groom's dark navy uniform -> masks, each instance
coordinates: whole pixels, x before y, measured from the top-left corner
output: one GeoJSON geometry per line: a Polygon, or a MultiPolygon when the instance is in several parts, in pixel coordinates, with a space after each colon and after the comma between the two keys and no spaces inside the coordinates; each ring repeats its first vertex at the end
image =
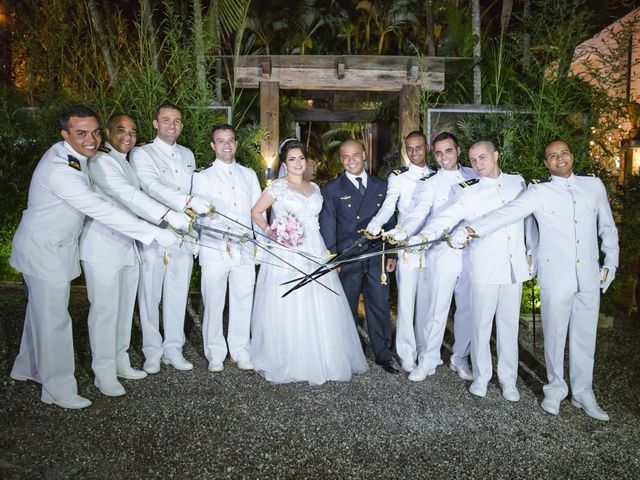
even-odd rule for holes
{"type": "MultiPolygon", "coordinates": [[[[364,230],[384,201],[387,188],[386,182],[365,173],[348,173],[349,167],[345,164],[346,171],[334,180],[329,182],[322,188],[323,206],[320,216],[321,233],[330,252],[338,254],[353,245],[361,236],[358,230],[364,230]],[[366,182],[366,188],[355,186],[366,182]],[[353,182],[359,177],[358,183],[353,182]]],[[[362,261],[350,263],[341,267],[339,276],[355,320],[358,316],[359,294],[363,293],[368,332],[376,362],[384,366],[393,361],[390,352],[391,337],[389,295],[389,286],[381,284],[382,262],[379,256],[362,261]]],[[[371,247],[371,242],[364,240],[348,252],[348,257],[367,252],[371,247]]],[[[383,228],[388,230],[394,227],[394,217],[383,228]]]]}

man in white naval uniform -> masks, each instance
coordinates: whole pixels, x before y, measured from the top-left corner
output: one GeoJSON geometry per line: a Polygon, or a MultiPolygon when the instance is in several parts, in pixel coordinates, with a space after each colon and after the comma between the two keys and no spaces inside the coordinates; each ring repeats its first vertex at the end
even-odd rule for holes
{"type": "MultiPolygon", "coordinates": [[[[594,359],[601,288],[605,292],[615,277],[619,254],[618,235],[603,183],[598,178],[574,175],[573,170],[573,155],[564,141],[553,141],[545,149],[544,163],[551,174],[550,178],[530,185],[528,190],[506,206],[469,223],[471,229],[483,237],[532,213],[536,218],[540,233],[537,255],[545,354],[548,382],[543,388],[545,396],[541,406],[548,413],[558,415],[561,401],[568,395],[568,389],[564,377],[564,355],[567,333],[569,329],[569,355],[572,404],[594,418],[605,421],[610,418],[597,404],[592,388],[594,359]],[[605,255],[603,265],[599,266],[598,236],[601,242],[599,247],[605,255]]],[[[479,244],[485,240],[473,241],[479,244]]]]}
{"type": "MultiPolygon", "coordinates": [[[[486,396],[488,383],[492,376],[492,365],[490,347],[490,340],[494,315],[496,320],[498,375],[503,397],[510,401],[518,401],[520,397],[516,386],[518,362],[518,329],[522,282],[531,278],[525,248],[525,225],[521,220],[502,228],[487,236],[485,241],[472,244],[469,253],[471,288],[471,314],[472,322],[471,355],[473,371],[473,381],[469,389],[470,393],[482,397],[486,396]]],[[[450,205],[433,218],[429,219],[420,233],[418,241],[432,241],[440,238],[462,220],[468,223],[505,204],[519,195],[526,188],[522,176],[502,173],[498,165],[498,154],[492,142],[483,140],[473,144],[469,151],[469,159],[474,170],[480,178],[463,182],[462,189],[450,205]]]]}
{"type": "MultiPolygon", "coordinates": [[[[192,245],[185,242],[166,251],[152,246],[142,248],[142,260],[138,298],[143,340],[143,352],[145,356],[144,370],[150,374],[159,373],[161,360],[179,370],[190,370],[194,366],[183,357],[182,350],[185,341],[184,322],[193,262],[192,245]],[[161,298],[163,302],[163,320],[164,342],[159,330],[159,305],[161,298]]],[[[158,133],[152,143],[132,149],[130,160],[144,191],[150,196],[173,210],[180,211],[189,208],[200,214],[208,213],[211,206],[204,200],[191,195],[192,176],[196,163],[192,150],[175,143],[183,128],[181,113],[177,107],[164,103],[157,109],[153,124],[158,133]]]]}
{"type": "MultiPolygon", "coordinates": [[[[80,239],[79,252],[85,277],[90,305],[88,321],[95,384],[104,395],[117,396],[125,394],[125,389],[117,378],[138,379],[148,376],[144,371],[132,368],[127,351],[130,345],[132,319],[139,277],[139,255],[135,241],[94,219],[87,219],[80,239]]],[[[92,181],[99,191],[122,207],[157,226],[164,220],[176,229],[186,231],[189,225],[189,217],[182,212],[174,212],[142,192],[137,176],[127,160],[127,155],[134,146],[137,138],[135,121],[127,115],[119,114],[110,118],[105,133],[108,140],[95,156],[89,159],[87,164],[92,181]]]]}
{"type": "MultiPolygon", "coordinates": [[[[418,354],[418,367],[408,376],[411,381],[422,381],[429,375],[434,374],[437,366],[441,364],[441,349],[452,299],[455,293],[456,310],[454,317],[454,344],[449,366],[464,380],[473,379],[468,362],[471,338],[471,324],[469,262],[467,250],[455,249],[443,242],[435,245],[427,251],[421,282],[421,294],[418,299],[419,310],[421,314],[416,320],[416,336],[422,340],[418,354]]],[[[401,222],[398,238],[402,240],[403,234],[411,235],[422,227],[427,217],[436,217],[461,188],[458,184],[476,177],[473,169],[459,165],[460,150],[456,136],[448,132],[443,132],[433,139],[433,148],[435,159],[440,167],[437,174],[424,181],[415,191],[410,214],[405,222],[401,222]]]]}
{"type": "MultiPolygon", "coordinates": [[[[219,235],[202,231],[200,239],[201,246],[199,261],[202,268],[201,289],[204,304],[203,341],[205,354],[212,372],[222,371],[227,351],[240,369],[249,370],[253,369],[249,356],[250,326],[255,276],[255,261],[252,243],[242,243],[230,238],[224,239],[219,235]],[[226,343],[223,333],[223,313],[228,282],[229,288],[229,322],[226,343]]],[[[218,211],[251,228],[251,209],[261,194],[261,190],[257,176],[253,170],[238,164],[235,159],[237,146],[234,129],[228,124],[214,126],[211,133],[211,146],[215,154],[215,160],[210,166],[193,176],[193,194],[215,205],[218,211]]],[[[251,234],[247,229],[217,215],[202,221],[205,225],[238,235],[251,234]]]]}
{"type": "MultiPolygon", "coordinates": [[[[410,162],[408,166],[395,170],[389,175],[386,196],[384,201],[378,212],[368,224],[366,230],[370,235],[375,236],[379,234],[383,225],[387,223],[398,208],[398,224],[402,224],[407,218],[410,212],[411,201],[414,191],[419,183],[434,172],[427,166],[425,158],[427,149],[426,138],[422,132],[414,131],[405,136],[405,148],[410,162]]],[[[423,252],[413,252],[405,251],[399,252],[396,273],[398,300],[398,306],[395,341],[396,352],[400,358],[403,369],[407,372],[413,371],[417,354],[414,330],[414,319],[423,316],[416,308],[416,295],[418,287],[418,279],[422,265],[423,252]]]]}
{"type": "Polygon", "coordinates": [[[68,310],[71,280],[81,274],[78,256],[78,242],[85,215],[99,220],[105,224],[146,244],[156,241],[167,247],[178,240],[175,234],[142,221],[108,201],[93,189],[87,172],[86,159],[96,154],[101,139],[97,118],[94,112],[82,106],[68,108],[60,117],[61,133],[64,141],[56,143],[45,153],[34,171],[29,188],[28,204],[14,237],[10,262],[12,266],[22,272],[28,291],[28,302],[20,350],[12,368],[11,377],[20,381],[31,380],[42,384],[41,401],[65,408],[77,409],[89,406],[92,402],[77,394],[75,375],[72,323],[68,310]]]}

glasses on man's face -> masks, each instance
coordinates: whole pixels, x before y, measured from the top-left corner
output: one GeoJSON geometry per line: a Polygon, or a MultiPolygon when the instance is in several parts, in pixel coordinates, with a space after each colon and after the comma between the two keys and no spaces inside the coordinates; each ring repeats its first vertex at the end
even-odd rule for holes
{"type": "Polygon", "coordinates": [[[564,150],[560,152],[555,152],[548,155],[547,154],[547,159],[552,161],[556,161],[561,158],[572,155],[570,154],[572,153],[568,150],[564,150]]]}

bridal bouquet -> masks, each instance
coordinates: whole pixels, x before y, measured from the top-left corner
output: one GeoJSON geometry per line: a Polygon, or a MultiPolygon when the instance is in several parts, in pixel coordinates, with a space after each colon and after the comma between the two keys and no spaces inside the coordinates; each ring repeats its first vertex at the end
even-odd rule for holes
{"type": "Polygon", "coordinates": [[[276,235],[276,240],[287,247],[298,247],[304,239],[304,229],[302,224],[296,216],[292,213],[287,213],[277,217],[272,224],[270,228],[276,235]]]}

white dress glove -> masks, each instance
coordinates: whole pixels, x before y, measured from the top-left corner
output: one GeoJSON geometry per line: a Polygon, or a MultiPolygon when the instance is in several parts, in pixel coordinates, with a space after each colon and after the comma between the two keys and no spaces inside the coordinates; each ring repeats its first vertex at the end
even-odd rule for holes
{"type": "Polygon", "coordinates": [[[381,229],[381,225],[380,225],[376,222],[372,220],[367,226],[366,228],[366,232],[367,232],[372,236],[376,236],[380,233],[381,229]]]}
{"type": "Polygon", "coordinates": [[[193,196],[187,205],[187,207],[195,211],[197,214],[202,215],[208,214],[211,208],[211,204],[199,197],[193,196]]]}
{"type": "Polygon", "coordinates": [[[162,247],[167,248],[174,245],[178,242],[179,238],[176,234],[171,231],[167,229],[158,228],[158,231],[155,237],[155,241],[162,247]]]}
{"type": "Polygon", "coordinates": [[[165,216],[166,221],[175,229],[185,232],[189,230],[190,219],[187,215],[181,212],[178,212],[171,210],[165,216]]]}
{"type": "Polygon", "coordinates": [[[407,239],[407,234],[403,229],[399,228],[395,228],[385,233],[385,238],[391,238],[397,242],[399,242],[403,241],[407,239]]]}
{"type": "Polygon", "coordinates": [[[600,270],[600,276],[602,293],[605,293],[613,281],[615,277],[616,267],[608,266],[604,265],[600,270]]]}
{"type": "MultiPolygon", "coordinates": [[[[410,237],[408,242],[409,246],[424,243],[428,241],[427,236],[423,234],[419,235],[415,235],[410,237]]],[[[417,247],[413,247],[412,249],[425,250],[429,248],[433,244],[429,243],[424,244],[417,247]]]]}
{"type": "Polygon", "coordinates": [[[465,228],[457,228],[453,233],[448,240],[449,245],[453,248],[458,249],[462,249],[466,247],[470,239],[469,233],[467,232],[465,228]]]}

